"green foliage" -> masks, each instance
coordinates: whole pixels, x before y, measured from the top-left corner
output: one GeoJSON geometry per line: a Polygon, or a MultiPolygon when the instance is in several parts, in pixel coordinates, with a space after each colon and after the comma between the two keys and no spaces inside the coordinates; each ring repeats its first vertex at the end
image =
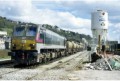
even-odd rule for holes
{"type": "Polygon", "coordinates": [[[52,30],[52,31],[57,33],[67,38],[67,40],[71,41],[82,42],[82,38],[84,38],[90,43],[92,38],[91,37],[90,35],[86,35],[77,33],[70,31],[66,31],[62,29],[61,29],[57,26],[53,26],[46,24],[44,24],[44,28],[45,27],[50,30],[52,30]]]}
{"type": "Polygon", "coordinates": [[[17,22],[7,19],[5,18],[7,17],[0,17],[0,31],[7,31],[9,36],[11,36],[13,30],[11,29],[18,24],[17,23],[17,22]]]}
{"type": "MultiPolygon", "coordinates": [[[[52,30],[54,32],[58,33],[58,34],[63,36],[67,38],[67,40],[71,41],[82,42],[82,38],[84,38],[89,42],[90,42],[92,38],[88,35],[81,34],[70,31],[66,31],[62,29],[61,29],[57,26],[52,26],[47,24],[43,24],[43,26],[50,30],[52,30]]],[[[13,27],[17,25],[17,21],[11,21],[13,20],[6,19],[6,17],[0,17],[0,31],[7,31],[8,35],[11,36],[12,35],[13,27]]],[[[27,24],[24,22],[22,22],[18,21],[21,25],[21,22],[23,24],[27,24]]],[[[28,24],[32,24],[34,23],[26,23],[28,24]]]]}

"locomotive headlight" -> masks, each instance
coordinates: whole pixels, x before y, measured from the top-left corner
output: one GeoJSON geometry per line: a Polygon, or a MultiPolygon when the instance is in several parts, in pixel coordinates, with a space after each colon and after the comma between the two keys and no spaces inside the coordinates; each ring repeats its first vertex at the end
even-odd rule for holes
{"type": "Polygon", "coordinates": [[[22,44],[22,47],[24,47],[24,44],[22,44]]]}
{"type": "Polygon", "coordinates": [[[32,46],[35,46],[35,44],[32,44],[32,46]]]}
{"type": "Polygon", "coordinates": [[[16,44],[12,44],[12,48],[15,49],[16,49],[16,44]]]}
{"type": "Polygon", "coordinates": [[[31,49],[35,49],[35,44],[30,44],[31,49]]]}
{"type": "Polygon", "coordinates": [[[12,44],[12,46],[15,46],[15,44],[12,44]]]}

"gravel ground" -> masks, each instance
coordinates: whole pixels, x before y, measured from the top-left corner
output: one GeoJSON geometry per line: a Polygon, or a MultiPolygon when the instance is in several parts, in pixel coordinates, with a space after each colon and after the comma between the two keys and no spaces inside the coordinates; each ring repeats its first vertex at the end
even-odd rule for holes
{"type": "MultiPolygon", "coordinates": [[[[91,52],[83,51],[85,52],[80,52],[70,56],[66,57],[63,58],[54,62],[42,65],[37,67],[38,68],[32,69],[24,69],[17,71],[2,75],[2,73],[7,72],[7,70],[8,69],[8,71],[13,70],[13,68],[4,68],[0,68],[0,76],[1,74],[0,79],[3,80],[120,80],[119,73],[120,75],[120,71],[111,71],[95,70],[84,70],[83,68],[83,64],[84,66],[83,61],[84,63],[88,62],[88,57],[89,59],[88,54],[91,52]]],[[[16,70],[18,70],[17,68],[16,70]]]]}
{"type": "Polygon", "coordinates": [[[74,71],[72,74],[76,75],[74,76],[76,77],[80,80],[120,80],[119,73],[120,75],[120,71],[108,71],[94,70],[80,70],[78,71],[74,71]]]}
{"type": "Polygon", "coordinates": [[[11,73],[4,75],[2,75],[2,79],[5,80],[26,80],[30,78],[28,77],[32,77],[37,75],[38,74],[42,72],[43,71],[31,69],[27,70],[29,69],[25,69],[23,70],[22,70],[11,73]]]}
{"type": "MultiPolygon", "coordinates": [[[[57,66],[63,64],[61,63],[67,62],[67,61],[79,56],[79,55],[83,55],[81,54],[86,53],[86,51],[82,52],[80,52],[73,55],[67,57],[63,57],[63,58],[57,61],[47,64],[42,65],[37,67],[38,68],[32,69],[21,69],[7,68],[0,68],[0,72],[1,74],[0,79],[3,80],[27,80],[32,79],[36,76],[39,76],[41,73],[41,76],[44,72],[45,73],[51,69],[57,66]]],[[[49,78],[50,77],[46,78],[49,79],[49,78]]],[[[56,79],[58,79],[57,77],[56,79]]]]}
{"type": "Polygon", "coordinates": [[[82,68],[82,62],[84,61],[88,61],[88,52],[84,53],[78,56],[77,57],[70,60],[66,62],[63,62],[59,61],[59,63],[62,63],[57,66],[51,69],[46,71],[41,74],[40,74],[35,77],[31,79],[33,80],[68,80],[73,77],[71,76],[74,74],[70,74],[74,71],[81,70],[82,68]],[[84,60],[83,58],[84,56],[84,60]]]}
{"type": "Polygon", "coordinates": [[[81,59],[83,63],[84,62],[87,62],[89,58],[88,54],[90,53],[88,51],[87,53],[83,53],[85,54],[81,56],[81,55],[75,58],[74,58],[67,62],[63,63],[61,63],[61,65],[55,67],[49,70],[44,72],[45,73],[40,74],[33,78],[31,79],[34,80],[120,80],[119,73],[120,75],[120,71],[112,71],[96,70],[83,70],[83,65],[85,65],[81,63],[81,59]]]}

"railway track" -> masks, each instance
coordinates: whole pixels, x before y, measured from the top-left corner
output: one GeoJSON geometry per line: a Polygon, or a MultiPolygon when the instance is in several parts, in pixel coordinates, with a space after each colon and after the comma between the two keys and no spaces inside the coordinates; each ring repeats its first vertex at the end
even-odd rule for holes
{"type": "MultiPolygon", "coordinates": [[[[62,63],[60,63],[56,65],[51,65],[52,67],[47,68],[47,67],[43,70],[44,71],[40,73],[41,75],[45,72],[49,71],[47,70],[57,69],[55,68],[63,65],[72,60],[74,58],[72,58],[68,60],[63,60],[62,63]],[[41,73],[42,73],[42,74],[41,74],[41,73]]],[[[83,53],[87,53],[85,52],[83,52],[80,54],[73,57],[76,58],[80,56],[81,56],[80,61],[79,59],[79,63],[82,63],[84,58],[81,57],[86,57],[87,55],[83,53]]],[[[36,74],[32,76],[27,78],[27,80],[33,80],[34,78],[35,77],[40,75],[38,74],[36,74]]],[[[74,69],[72,68],[77,67],[73,65],[71,68],[74,69]]],[[[59,62],[61,61],[60,59],[59,62]]],[[[60,69],[60,68],[59,67],[59,69],[60,69]]]]}
{"type": "MultiPolygon", "coordinates": [[[[87,56],[88,57],[88,54],[83,54],[87,52],[82,52],[81,54],[74,56],[75,57],[68,60],[63,60],[62,63],[60,63],[56,65],[54,67],[53,64],[51,64],[52,67],[51,68],[49,67],[49,68],[46,68],[46,70],[44,70],[40,73],[39,74],[36,74],[32,76],[27,78],[27,80],[36,80],[36,76],[38,76],[38,77],[41,76],[41,78],[38,78],[37,80],[41,80],[41,78],[45,77],[44,75],[47,74],[46,76],[48,76],[49,77],[50,75],[49,75],[49,71],[52,71],[53,70],[54,71],[54,70],[59,70],[64,68],[69,73],[70,72],[71,73],[71,71],[73,71],[74,68],[78,67],[77,65],[78,65],[84,61],[84,58],[82,58],[87,56]],[[69,68],[67,68],[68,67],[68,65],[66,65],[66,64],[74,61],[76,62],[73,65],[70,65],[70,67],[69,68]],[[79,61],[77,62],[75,60],[78,60],[79,59],[79,61]],[[79,57],[81,57],[80,59],[79,57]],[[73,59],[75,59],[73,60],[73,59]],[[77,59],[76,59],[77,58],[77,59]],[[48,74],[47,73],[48,73],[48,74]]],[[[54,75],[53,72],[52,75],[54,75]]],[[[47,80],[46,78],[45,80],[47,80]]],[[[61,61],[61,60],[60,60],[61,61]]],[[[59,75],[59,74],[58,74],[59,75]]],[[[44,79],[43,79],[44,80],[44,79]]]]}
{"type": "MultiPolygon", "coordinates": [[[[78,56],[75,54],[72,55],[60,58],[53,60],[52,60],[49,62],[43,64],[39,64],[26,66],[25,67],[21,66],[14,67],[13,65],[9,66],[9,64],[7,67],[7,65],[2,68],[1,66],[0,70],[1,68],[0,76],[1,80],[3,77],[1,76],[5,76],[11,74],[18,73],[22,71],[30,69],[31,70],[32,69],[33,70],[37,68],[41,69],[42,71],[43,72],[48,70],[53,67],[57,66],[58,65],[54,65],[54,64],[56,61],[58,63],[59,60],[68,58],[68,57],[72,56],[76,57],[78,56]],[[51,64],[52,62],[53,65],[50,66],[52,67],[46,66],[50,64],[51,64]],[[53,62],[54,62],[53,64],[52,61],[53,62]],[[7,68],[4,68],[5,67],[7,68]],[[6,70],[8,71],[5,71],[6,70]],[[2,72],[2,73],[1,74],[1,72],[2,72]],[[75,55],[76,55],[76,56],[75,56],[75,55]]],[[[39,75],[37,74],[34,75],[27,78],[25,79],[29,80],[33,78],[33,77],[39,75]]],[[[86,52],[82,52],[81,54],[85,53],[86,52]]],[[[69,59],[70,60],[73,58],[69,59]]],[[[69,60],[67,60],[67,61],[68,61],[69,60]]],[[[65,61],[66,61],[66,60],[65,60],[65,61]]]]}
{"type": "Polygon", "coordinates": [[[9,64],[9,63],[13,63],[13,61],[11,60],[2,60],[4,61],[0,61],[0,65],[9,64]]]}
{"type": "Polygon", "coordinates": [[[0,68],[6,68],[11,67],[12,64],[13,66],[13,61],[11,60],[3,60],[5,61],[0,61],[0,68]]]}

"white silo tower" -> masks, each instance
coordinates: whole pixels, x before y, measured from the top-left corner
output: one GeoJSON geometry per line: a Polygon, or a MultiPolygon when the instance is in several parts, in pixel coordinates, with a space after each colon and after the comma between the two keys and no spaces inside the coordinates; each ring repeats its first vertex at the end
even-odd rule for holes
{"type": "Polygon", "coordinates": [[[100,10],[96,10],[98,11],[92,12],[91,17],[91,27],[93,38],[94,45],[98,45],[99,35],[100,37],[100,41],[102,45],[104,44],[105,46],[106,42],[107,35],[108,25],[108,13],[106,11],[100,10]]]}
{"type": "Polygon", "coordinates": [[[99,48],[99,52],[102,44],[103,46],[103,44],[106,45],[107,32],[108,28],[108,13],[106,11],[102,10],[98,10],[94,12],[92,12],[91,16],[92,14],[91,19],[91,28],[93,36],[93,49],[95,52],[98,46],[99,48]]]}

